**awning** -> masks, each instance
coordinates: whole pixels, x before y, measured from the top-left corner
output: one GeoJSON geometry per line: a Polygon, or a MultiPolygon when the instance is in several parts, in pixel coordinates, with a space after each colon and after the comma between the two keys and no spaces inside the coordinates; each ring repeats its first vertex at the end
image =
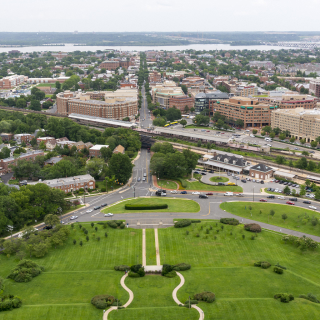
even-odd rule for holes
{"type": "Polygon", "coordinates": [[[213,161],[207,161],[204,163],[203,164],[216,167],[219,168],[232,171],[239,172],[239,174],[242,170],[242,168],[240,167],[229,165],[213,161]]]}
{"type": "Polygon", "coordinates": [[[281,171],[275,171],[274,174],[275,176],[279,176],[289,178],[293,178],[297,175],[289,173],[281,171]]]}

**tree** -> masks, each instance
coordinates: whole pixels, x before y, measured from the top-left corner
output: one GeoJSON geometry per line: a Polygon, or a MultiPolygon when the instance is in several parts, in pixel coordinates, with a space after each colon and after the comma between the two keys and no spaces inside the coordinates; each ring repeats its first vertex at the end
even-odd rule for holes
{"type": "Polygon", "coordinates": [[[258,131],[255,129],[254,128],[252,132],[254,133],[252,134],[257,134],[258,131]]]}
{"type": "Polygon", "coordinates": [[[27,104],[27,101],[25,99],[21,98],[17,100],[16,105],[17,108],[26,108],[27,104]]]}
{"type": "Polygon", "coordinates": [[[111,149],[106,147],[102,147],[100,150],[101,156],[104,160],[105,161],[106,161],[111,158],[112,154],[112,150],[111,149]]]}
{"type": "Polygon", "coordinates": [[[311,147],[316,148],[317,147],[318,143],[317,141],[311,141],[311,147]]]}
{"type": "Polygon", "coordinates": [[[271,131],[273,132],[270,132],[269,136],[271,137],[269,138],[274,138],[275,136],[275,132],[271,131]]]}
{"type": "Polygon", "coordinates": [[[49,214],[45,216],[44,221],[47,226],[51,226],[52,227],[60,223],[59,217],[57,215],[53,214],[49,214]]]}
{"type": "Polygon", "coordinates": [[[291,137],[289,141],[292,143],[296,140],[294,137],[291,137]]]}
{"type": "Polygon", "coordinates": [[[38,258],[45,256],[48,252],[49,251],[49,247],[48,242],[40,242],[40,243],[32,245],[31,244],[31,249],[34,256],[38,258]]]}
{"type": "Polygon", "coordinates": [[[224,121],[221,119],[220,119],[216,122],[215,126],[219,129],[222,128],[223,124],[224,126],[224,121]]]}
{"type": "Polygon", "coordinates": [[[300,140],[300,142],[302,145],[306,143],[306,139],[304,138],[300,140]]]}
{"type": "Polygon", "coordinates": [[[183,120],[180,121],[180,124],[183,125],[184,128],[187,124],[187,121],[183,119],[183,120]]]}
{"type": "Polygon", "coordinates": [[[195,110],[195,108],[193,107],[192,108],[191,106],[190,111],[192,114],[195,110]]]}
{"type": "Polygon", "coordinates": [[[129,179],[132,173],[133,164],[132,164],[130,159],[126,154],[116,153],[118,154],[113,154],[109,162],[109,168],[112,175],[115,175],[116,180],[120,183],[121,183],[125,184],[129,179]]]}
{"type": "Polygon", "coordinates": [[[282,218],[284,221],[288,218],[287,214],[283,213],[285,214],[282,214],[282,218]]]}
{"type": "Polygon", "coordinates": [[[287,186],[286,186],[283,191],[285,193],[283,194],[289,195],[290,193],[290,188],[287,186]]]}
{"type": "Polygon", "coordinates": [[[55,84],[56,89],[59,90],[61,89],[61,83],[58,81],[56,81],[55,84]]]}
{"type": "Polygon", "coordinates": [[[307,151],[303,150],[301,154],[305,156],[308,156],[309,154],[307,151]]]}
{"type": "Polygon", "coordinates": [[[308,188],[311,184],[311,183],[309,179],[306,179],[305,184],[308,188]]]}
{"type": "Polygon", "coordinates": [[[235,123],[235,124],[237,127],[241,127],[241,129],[244,125],[244,121],[241,119],[237,119],[235,123]]]}
{"type": "Polygon", "coordinates": [[[184,109],[184,112],[187,113],[189,112],[189,107],[186,105],[184,109]]]}
{"type": "Polygon", "coordinates": [[[181,88],[185,95],[187,95],[188,91],[188,89],[186,85],[182,84],[181,87],[181,88]]]}
{"type": "Polygon", "coordinates": [[[33,110],[37,111],[41,111],[41,105],[39,100],[31,100],[30,109],[33,110]]]}
{"type": "Polygon", "coordinates": [[[181,119],[181,112],[180,110],[173,107],[174,108],[169,108],[166,113],[166,117],[168,121],[173,122],[175,120],[181,119]]]}
{"type": "Polygon", "coordinates": [[[299,191],[300,195],[300,196],[304,196],[306,193],[306,188],[305,190],[306,186],[307,185],[300,185],[300,193],[299,191]]]}
{"type": "Polygon", "coordinates": [[[94,158],[87,162],[86,169],[86,171],[96,179],[98,179],[101,174],[103,170],[104,164],[104,160],[99,158],[94,158]]]}
{"type": "Polygon", "coordinates": [[[273,217],[275,214],[275,212],[272,208],[270,211],[270,215],[273,217]]]}
{"type": "Polygon", "coordinates": [[[284,156],[277,156],[276,159],[276,163],[279,164],[284,164],[286,161],[284,156]]]}
{"type": "Polygon", "coordinates": [[[271,126],[265,126],[263,129],[263,131],[267,132],[265,133],[270,133],[272,130],[271,126]]]}
{"type": "Polygon", "coordinates": [[[285,140],[286,136],[286,135],[283,131],[279,136],[280,141],[281,140],[285,140]]]}
{"type": "Polygon", "coordinates": [[[160,117],[157,117],[157,118],[153,120],[153,125],[155,126],[159,126],[163,127],[167,122],[164,118],[160,117]]]}

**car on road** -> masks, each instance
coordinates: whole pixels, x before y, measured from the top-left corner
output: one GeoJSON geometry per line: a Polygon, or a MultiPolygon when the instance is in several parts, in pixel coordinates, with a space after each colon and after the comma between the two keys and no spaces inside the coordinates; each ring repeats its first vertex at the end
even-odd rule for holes
{"type": "Polygon", "coordinates": [[[302,202],[305,204],[311,204],[311,201],[306,201],[308,200],[302,202]]]}
{"type": "Polygon", "coordinates": [[[78,216],[72,216],[71,215],[70,220],[74,220],[78,218],[78,216]]]}
{"type": "Polygon", "coordinates": [[[267,202],[267,200],[265,199],[261,199],[258,201],[263,202],[267,202]]]}
{"type": "Polygon", "coordinates": [[[241,180],[240,179],[238,176],[234,178],[237,180],[241,180]]]}
{"type": "Polygon", "coordinates": [[[241,182],[246,183],[247,182],[246,179],[241,179],[241,182]]]}
{"type": "Polygon", "coordinates": [[[274,199],[275,199],[275,196],[274,195],[270,195],[268,196],[267,197],[267,198],[274,199]]]}
{"type": "Polygon", "coordinates": [[[235,195],[239,197],[244,197],[244,195],[240,193],[235,195]]]}
{"type": "Polygon", "coordinates": [[[201,172],[201,175],[206,175],[206,173],[205,172],[201,172]]]}
{"type": "Polygon", "coordinates": [[[112,213],[108,213],[103,216],[105,217],[109,217],[114,215],[112,213]]]}
{"type": "Polygon", "coordinates": [[[107,203],[103,203],[105,204],[101,204],[101,207],[103,207],[107,206],[107,203]]]}
{"type": "Polygon", "coordinates": [[[295,203],[291,201],[287,201],[286,204],[291,205],[295,205],[295,203]]]}
{"type": "Polygon", "coordinates": [[[141,178],[139,176],[137,180],[139,183],[141,180],[141,178]]]}
{"type": "Polygon", "coordinates": [[[317,207],[313,206],[309,206],[310,209],[317,210],[317,207]]]}
{"type": "Polygon", "coordinates": [[[236,184],[232,182],[230,182],[229,181],[228,186],[235,186],[236,184]]]}
{"type": "Polygon", "coordinates": [[[250,137],[254,138],[255,136],[252,134],[250,134],[250,137]]]}
{"type": "Polygon", "coordinates": [[[177,190],[172,190],[171,193],[173,194],[177,194],[177,190]]]}
{"type": "Polygon", "coordinates": [[[200,193],[199,198],[207,199],[209,197],[207,195],[201,194],[200,193]]]}
{"type": "Polygon", "coordinates": [[[212,192],[208,192],[208,193],[205,194],[207,195],[213,195],[213,193],[212,192]]]}
{"type": "Polygon", "coordinates": [[[191,193],[194,195],[199,195],[201,193],[196,191],[191,193]]]}
{"type": "Polygon", "coordinates": [[[289,201],[298,201],[298,199],[296,198],[289,198],[289,201]]]}
{"type": "Polygon", "coordinates": [[[233,192],[227,192],[223,195],[226,196],[233,196],[233,192]]]}
{"type": "Polygon", "coordinates": [[[97,210],[101,208],[101,206],[98,206],[94,207],[94,210],[97,210]]]}
{"type": "Polygon", "coordinates": [[[285,200],[285,197],[283,196],[279,196],[278,199],[283,200],[285,200]]]}
{"type": "Polygon", "coordinates": [[[200,172],[198,171],[194,171],[194,174],[200,174],[200,172]]]}
{"type": "Polygon", "coordinates": [[[86,211],[86,213],[90,213],[93,212],[93,209],[90,209],[86,211]]]}
{"type": "Polygon", "coordinates": [[[187,191],[182,191],[181,194],[187,194],[187,191]]]}
{"type": "Polygon", "coordinates": [[[143,176],[142,181],[146,181],[146,178],[144,177],[143,176]]]}
{"type": "Polygon", "coordinates": [[[210,170],[209,173],[214,173],[214,170],[210,170]]]}

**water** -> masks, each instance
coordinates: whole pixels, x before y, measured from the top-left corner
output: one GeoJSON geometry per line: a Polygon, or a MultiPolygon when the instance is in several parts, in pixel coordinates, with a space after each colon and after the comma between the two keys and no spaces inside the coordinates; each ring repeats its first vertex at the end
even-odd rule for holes
{"type": "Polygon", "coordinates": [[[98,50],[102,50],[109,49],[125,51],[136,51],[159,50],[165,50],[169,51],[184,50],[192,49],[199,50],[259,50],[271,51],[269,50],[294,49],[298,49],[296,48],[273,46],[231,46],[228,44],[196,44],[177,46],[75,46],[71,44],[67,44],[64,46],[42,46],[20,47],[0,47],[0,52],[7,52],[13,50],[18,50],[23,53],[31,52],[50,51],[58,52],[59,51],[65,52],[84,51],[90,51],[94,52],[98,50]]]}

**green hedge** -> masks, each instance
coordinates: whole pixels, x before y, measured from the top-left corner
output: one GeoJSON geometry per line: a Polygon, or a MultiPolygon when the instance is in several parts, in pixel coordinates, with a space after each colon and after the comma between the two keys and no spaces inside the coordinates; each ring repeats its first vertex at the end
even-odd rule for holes
{"type": "Polygon", "coordinates": [[[190,300],[189,302],[189,300],[185,302],[185,305],[191,304],[192,305],[200,303],[197,301],[199,300],[190,300]]]}
{"type": "Polygon", "coordinates": [[[22,300],[18,297],[10,294],[8,295],[7,295],[0,297],[0,311],[6,311],[11,310],[14,308],[20,308],[22,304],[22,300]]]}
{"type": "Polygon", "coordinates": [[[187,184],[186,180],[179,178],[175,179],[180,182],[180,183],[183,188],[187,188],[187,184]]]}
{"type": "Polygon", "coordinates": [[[96,295],[98,296],[94,296],[91,300],[91,304],[93,304],[96,308],[101,309],[105,309],[110,306],[115,302],[115,298],[113,296],[109,295],[96,295]]]}
{"type": "Polygon", "coordinates": [[[194,300],[203,301],[207,302],[208,303],[213,303],[211,302],[215,301],[215,294],[211,292],[202,292],[194,295],[194,300]]]}
{"type": "Polygon", "coordinates": [[[181,228],[186,227],[191,225],[191,220],[187,219],[182,219],[184,220],[177,221],[174,226],[176,228],[181,228]]]}
{"type": "Polygon", "coordinates": [[[34,262],[30,260],[21,260],[18,264],[11,272],[8,276],[7,278],[12,279],[17,282],[27,282],[31,281],[34,277],[38,276],[43,270],[44,272],[44,267],[40,266],[34,262]]]}
{"type": "Polygon", "coordinates": [[[226,224],[233,225],[237,225],[239,224],[239,220],[238,220],[234,218],[221,218],[220,221],[221,223],[226,224]]]}
{"type": "Polygon", "coordinates": [[[150,210],[163,209],[167,209],[168,207],[168,205],[166,204],[150,205],[136,204],[126,204],[125,207],[126,210],[150,210]]]}
{"type": "Polygon", "coordinates": [[[114,269],[117,271],[124,271],[128,270],[126,271],[130,270],[130,266],[124,265],[117,265],[119,266],[114,266],[114,269]]]}
{"type": "Polygon", "coordinates": [[[178,271],[183,271],[188,270],[192,267],[191,266],[190,264],[183,263],[179,263],[181,264],[177,264],[173,266],[173,270],[178,271]]]}

